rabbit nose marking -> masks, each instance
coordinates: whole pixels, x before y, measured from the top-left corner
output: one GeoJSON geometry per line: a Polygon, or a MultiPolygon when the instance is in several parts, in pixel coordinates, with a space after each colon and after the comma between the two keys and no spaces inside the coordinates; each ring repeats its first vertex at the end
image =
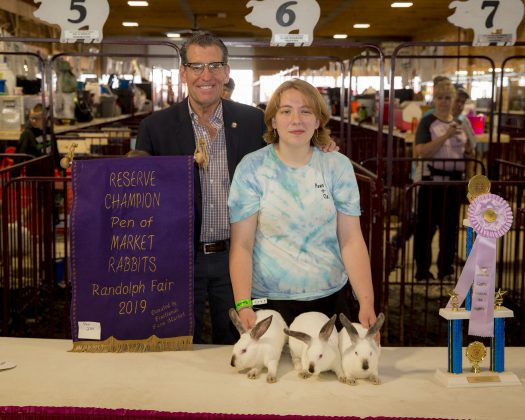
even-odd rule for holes
{"type": "Polygon", "coordinates": [[[231,359],[231,363],[230,363],[232,367],[235,367],[235,355],[233,355],[231,359]]]}
{"type": "Polygon", "coordinates": [[[310,363],[309,365],[309,369],[308,369],[310,373],[314,373],[315,369],[314,363],[310,363]]]}
{"type": "Polygon", "coordinates": [[[366,371],[367,369],[368,371],[369,365],[368,360],[366,360],[362,362],[362,369],[366,371]]]}

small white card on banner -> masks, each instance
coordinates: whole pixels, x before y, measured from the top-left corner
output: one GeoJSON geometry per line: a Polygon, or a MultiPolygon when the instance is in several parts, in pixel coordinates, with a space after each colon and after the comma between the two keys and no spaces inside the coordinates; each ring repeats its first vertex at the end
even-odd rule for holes
{"type": "Polygon", "coordinates": [[[80,339],[84,339],[101,340],[101,326],[99,322],[80,321],[78,324],[79,329],[78,338],[80,339]]]}

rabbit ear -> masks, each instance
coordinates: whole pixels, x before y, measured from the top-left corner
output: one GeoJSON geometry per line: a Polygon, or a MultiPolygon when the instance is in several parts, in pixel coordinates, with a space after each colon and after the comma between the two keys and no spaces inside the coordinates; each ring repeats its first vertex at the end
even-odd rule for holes
{"type": "Polygon", "coordinates": [[[340,313],[339,317],[341,322],[352,340],[353,341],[357,340],[359,337],[359,333],[347,317],[342,313],[340,313]]]}
{"type": "Polygon", "coordinates": [[[307,345],[310,345],[312,338],[311,336],[305,333],[297,331],[289,330],[288,328],[284,328],[284,330],[283,330],[285,334],[291,337],[293,337],[303,342],[307,345]]]}
{"type": "Polygon", "coordinates": [[[330,320],[325,323],[321,329],[319,334],[319,338],[323,341],[328,341],[328,340],[332,333],[335,323],[337,317],[335,313],[330,319],[330,320]]]}
{"type": "Polygon", "coordinates": [[[245,333],[246,331],[235,309],[231,308],[229,310],[229,316],[232,322],[238,331],[241,335],[245,333]]]}
{"type": "Polygon", "coordinates": [[[384,322],[385,318],[383,313],[380,313],[377,318],[375,323],[371,326],[366,335],[367,338],[375,336],[382,326],[384,322]]]}
{"type": "Polygon", "coordinates": [[[272,321],[273,315],[270,315],[270,316],[258,322],[253,328],[250,333],[251,338],[255,340],[259,340],[262,335],[267,331],[272,321]]]}

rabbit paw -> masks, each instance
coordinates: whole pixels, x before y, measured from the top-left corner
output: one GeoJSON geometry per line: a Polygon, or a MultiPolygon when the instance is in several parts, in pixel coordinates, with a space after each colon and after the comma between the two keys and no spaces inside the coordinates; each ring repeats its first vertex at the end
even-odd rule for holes
{"type": "Polygon", "coordinates": [[[342,376],[338,376],[337,378],[339,382],[344,383],[348,382],[347,381],[346,377],[342,376]]]}
{"type": "Polygon", "coordinates": [[[248,373],[247,375],[249,379],[256,379],[258,374],[258,369],[256,368],[252,368],[248,373]]]}
{"type": "Polygon", "coordinates": [[[277,381],[277,380],[276,376],[268,374],[266,378],[267,383],[276,383],[277,381]]]}
{"type": "Polygon", "coordinates": [[[306,379],[310,377],[311,376],[313,375],[308,371],[306,370],[303,370],[299,372],[299,377],[303,378],[301,379],[306,379]]]}
{"type": "Polygon", "coordinates": [[[381,384],[381,381],[379,377],[375,375],[371,375],[369,379],[372,384],[377,385],[381,384]]]}
{"type": "Polygon", "coordinates": [[[347,377],[345,383],[349,385],[357,385],[357,382],[355,378],[351,377],[347,377]]]}

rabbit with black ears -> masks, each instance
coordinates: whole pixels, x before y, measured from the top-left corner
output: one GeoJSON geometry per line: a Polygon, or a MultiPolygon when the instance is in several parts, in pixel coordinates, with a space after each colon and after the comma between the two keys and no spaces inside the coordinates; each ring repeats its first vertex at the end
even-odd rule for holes
{"type": "Polygon", "coordinates": [[[345,378],[341,365],[341,359],[338,344],[338,336],[335,328],[336,314],[330,318],[321,312],[308,312],[298,315],[290,325],[290,329],[283,330],[289,337],[289,347],[295,369],[299,371],[299,376],[303,378],[307,378],[313,375],[318,375],[322,372],[331,370],[335,372],[339,381],[345,382],[345,378]]]}
{"type": "Polygon", "coordinates": [[[377,386],[380,382],[378,371],[381,348],[374,338],[382,326],[385,318],[383,313],[379,314],[375,323],[368,329],[364,328],[360,323],[352,323],[342,312],[339,317],[344,328],[339,333],[339,346],[342,362],[342,368],[346,377],[346,382],[352,385],[356,385],[356,379],[368,379],[377,386]]]}
{"type": "Polygon", "coordinates": [[[283,347],[287,340],[287,336],[283,333],[287,325],[282,317],[278,312],[271,310],[260,310],[255,312],[256,316],[256,323],[254,327],[249,330],[245,329],[241,321],[237,312],[232,308],[229,312],[230,318],[240,334],[240,338],[234,346],[231,361],[231,366],[237,368],[241,371],[248,369],[247,377],[254,380],[264,366],[268,371],[266,379],[268,383],[275,383],[277,380],[277,371],[283,347]]]}

